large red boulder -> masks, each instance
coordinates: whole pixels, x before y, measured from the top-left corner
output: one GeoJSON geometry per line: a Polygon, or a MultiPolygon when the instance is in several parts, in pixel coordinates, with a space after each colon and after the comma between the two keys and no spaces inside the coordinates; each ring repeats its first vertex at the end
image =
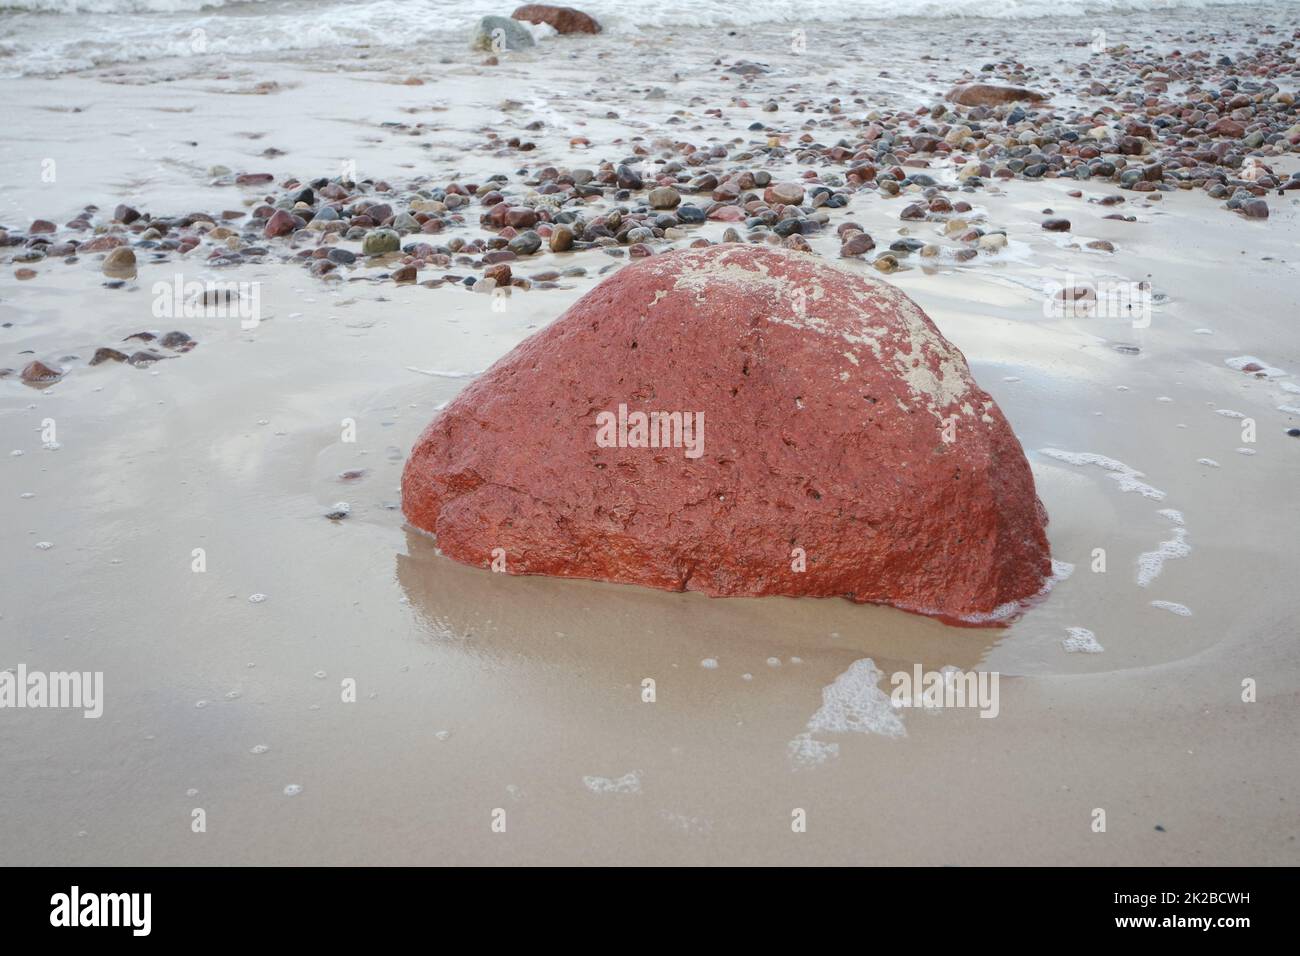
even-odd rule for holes
{"type": "Polygon", "coordinates": [[[411,525],[436,535],[440,550],[458,561],[508,572],[599,579],[714,595],[840,596],[977,624],[1006,614],[1006,606],[1040,592],[1051,569],[1044,515],[1024,453],[995,402],[972,381],[966,361],[911,299],[887,283],[807,255],[760,246],[728,244],[665,254],[628,265],[584,296],[554,323],[523,342],[464,390],[423,432],[406,464],[402,486],[403,510],[411,525]]]}
{"type": "Polygon", "coordinates": [[[583,33],[594,34],[602,32],[599,23],[591,16],[573,8],[549,5],[529,4],[517,8],[511,15],[512,19],[530,22],[536,24],[547,23],[560,34],[583,33]]]}

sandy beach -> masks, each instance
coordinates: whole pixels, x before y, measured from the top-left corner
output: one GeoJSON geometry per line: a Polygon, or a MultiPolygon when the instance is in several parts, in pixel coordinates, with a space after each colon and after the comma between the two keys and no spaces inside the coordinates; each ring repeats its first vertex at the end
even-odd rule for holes
{"type": "MultiPolygon", "coordinates": [[[[537,34],[526,50],[471,51],[474,20],[501,11],[470,3],[449,6],[437,30],[411,41],[424,15],[362,5],[348,34],[336,9],[268,3],[162,14],[141,60],[85,15],[0,11],[0,73],[8,131],[0,147],[0,313],[0,553],[0,667],[103,673],[103,716],[53,709],[0,710],[0,839],[6,864],[1294,865],[1300,862],[1296,552],[1300,397],[1300,190],[1282,188],[1300,168],[1300,153],[1283,138],[1256,150],[1272,176],[1265,219],[1241,213],[1201,188],[1134,191],[1108,179],[988,174],[968,193],[953,151],[925,153],[924,172],[996,246],[961,239],[944,218],[900,218],[926,187],[859,188],[825,152],[876,124],[901,128],[963,81],[1016,82],[1051,95],[1046,115],[1113,110],[1129,63],[1205,52],[1197,71],[1270,47],[1290,70],[1253,78],[1292,95],[1300,4],[1073,11],[1048,18],[799,19],[761,6],[762,21],[717,20],[709,3],[639,18],[633,5],[584,6],[607,27],[597,36],[537,34]],[[718,168],[766,170],[773,182],[804,181],[811,170],[847,198],[800,235],[813,254],[896,285],[927,312],[1001,409],[1025,452],[1046,514],[1055,585],[1003,627],[958,627],[900,610],[830,598],[717,598],[601,582],[489,573],[451,560],[402,516],[401,471],[421,431],[467,384],[635,257],[626,242],[518,255],[508,296],[476,293],[462,279],[484,277],[483,251],[366,257],[362,241],[335,236],[355,260],[317,274],[308,258],[325,232],[249,239],[254,210],[323,177],[390,184],[393,203],[454,183],[493,184],[522,205],[544,168],[593,170],[685,143],[724,149],[718,168]],[[889,677],[917,666],[999,674],[999,710],[896,708],[889,677]],[[226,282],[258,290],[257,320],[166,313],[156,284],[226,282]],[[1086,283],[1139,284],[1149,316],[1053,314],[1053,292],[1086,283]],[[136,249],[130,276],[105,274],[103,251],[30,256],[33,222],[46,220],[54,243],[123,234],[136,249]],[[170,249],[113,219],[119,204],[154,218],[212,215],[196,246],[170,249]],[[278,18],[330,34],[314,46],[256,43],[278,18]],[[850,221],[874,238],[874,252],[845,259],[837,227],[850,221]],[[187,349],[129,337],[177,330],[197,343],[187,349]],[[104,346],[160,359],[89,364],[104,346]],[[895,243],[911,239],[894,272],[872,266],[895,243]],[[33,360],[58,373],[52,384],[23,381],[33,360]],[[175,47],[202,28],[202,52],[175,47]]],[[[744,222],[711,219],[645,240],[652,257],[704,240],[748,239],[744,222]]],[[[401,241],[493,240],[469,198],[461,222],[401,241]]],[[[645,202],[610,187],[583,203],[589,217],[645,202]]]]}

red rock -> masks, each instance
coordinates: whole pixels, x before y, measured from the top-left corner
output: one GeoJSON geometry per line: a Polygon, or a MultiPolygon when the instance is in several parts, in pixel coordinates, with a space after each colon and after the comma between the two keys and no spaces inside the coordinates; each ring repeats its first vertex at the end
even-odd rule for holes
{"type": "Polygon", "coordinates": [[[498,264],[490,265],[484,269],[484,278],[490,278],[494,279],[497,286],[506,286],[511,284],[512,278],[511,266],[503,262],[498,264]]]}
{"type": "Polygon", "coordinates": [[[602,28],[593,17],[574,8],[548,5],[529,4],[517,8],[511,15],[512,19],[530,22],[535,24],[546,23],[562,34],[582,33],[593,34],[600,33],[602,28]]]}
{"type": "Polygon", "coordinates": [[[1043,510],[1024,454],[997,405],[973,382],[964,357],[905,294],[885,282],[837,268],[814,256],[735,244],[673,252],[629,264],[583,297],[560,318],[522,343],[464,390],[423,432],[407,461],[402,482],[403,510],[411,525],[436,535],[442,553],[481,568],[503,554],[506,572],[596,579],[721,596],[841,596],[967,622],[987,622],[996,609],[1039,593],[1051,569],[1043,510]],[[683,412],[683,428],[666,447],[638,447],[635,412],[683,412]],[[597,440],[616,436],[620,406],[634,448],[597,440]]]}
{"type": "Polygon", "coordinates": [[[864,232],[858,232],[846,239],[841,247],[840,256],[847,258],[858,257],[874,249],[875,245],[873,238],[864,232]]]}
{"type": "Polygon", "coordinates": [[[532,228],[538,222],[538,215],[535,210],[525,207],[515,207],[506,209],[505,220],[508,225],[520,229],[532,228]]]}
{"type": "Polygon", "coordinates": [[[31,362],[21,370],[21,380],[30,385],[46,385],[61,379],[63,372],[52,368],[37,360],[31,362]]]}
{"type": "Polygon", "coordinates": [[[1025,88],[987,84],[965,84],[956,86],[946,94],[946,99],[959,105],[971,107],[980,106],[992,107],[1015,102],[1027,102],[1036,103],[1045,101],[1048,96],[1025,88]]]}
{"type": "Polygon", "coordinates": [[[779,183],[768,186],[764,193],[764,201],[770,204],[800,205],[804,198],[804,190],[802,186],[796,183],[779,183]]]}
{"type": "Polygon", "coordinates": [[[271,238],[282,236],[292,233],[296,226],[295,217],[291,214],[284,210],[276,210],[268,220],[264,230],[264,237],[271,238]]]}
{"type": "Polygon", "coordinates": [[[29,231],[32,234],[50,234],[55,232],[57,228],[56,224],[52,221],[39,219],[32,222],[29,231]]]}

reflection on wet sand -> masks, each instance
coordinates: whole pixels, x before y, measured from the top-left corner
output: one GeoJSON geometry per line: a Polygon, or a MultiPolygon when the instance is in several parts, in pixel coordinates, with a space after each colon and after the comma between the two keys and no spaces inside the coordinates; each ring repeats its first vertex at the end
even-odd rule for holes
{"type": "Polygon", "coordinates": [[[710,598],[694,593],[661,592],[628,585],[503,574],[462,565],[438,553],[434,539],[407,528],[407,553],[397,555],[395,575],[433,643],[450,643],[485,656],[539,658],[552,663],[569,660],[623,674],[679,665],[707,679],[706,669],[698,666],[703,659],[765,663],[766,659],[818,654],[851,660],[871,656],[885,672],[919,663],[930,669],[948,665],[971,670],[1006,632],[999,629],[958,628],[889,608],[854,604],[842,599],[710,598]]]}

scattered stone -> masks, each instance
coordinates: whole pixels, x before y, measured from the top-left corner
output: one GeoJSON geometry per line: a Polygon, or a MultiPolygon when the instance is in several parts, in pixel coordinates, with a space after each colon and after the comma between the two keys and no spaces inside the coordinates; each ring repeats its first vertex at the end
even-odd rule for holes
{"type": "Polygon", "coordinates": [[[994,107],[1017,102],[1039,103],[1045,101],[1048,96],[1025,88],[987,84],[965,84],[956,86],[947,93],[945,97],[948,101],[967,107],[994,107]]]}
{"type": "Polygon", "coordinates": [[[549,247],[552,252],[564,252],[570,250],[573,244],[574,239],[574,235],[571,229],[566,225],[558,225],[553,230],[549,239],[549,247]]]}
{"type": "Polygon", "coordinates": [[[576,33],[595,34],[601,32],[601,26],[592,16],[570,7],[531,4],[518,7],[511,15],[513,19],[538,24],[546,24],[555,29],[557,33],[566,35],[576,33]]]}
{"type": "Polygon", "coordinates": [[[95,352],[89,363],[90,366],[95,366],[103,363],[107,361],[119,362],[123,362],[127,361],[128,357],[125,353],[110,347],[100,347],[95,352]]]}
{"type": "Polygon", "coordinates": [[[51,384],[62,378],[63,372],[52,368],[37,360],[34,360],[24,367],[20,374],[21,380],[28,385],[37,386],[43,386],[51,384]]]}
{"type": "Polygon", "coordinates": [[[293,232],[298,228],[301,220],[285,210],[277,210],[268,220],[263,232],[264,237],[271,238],[287,235],[293,232]]]}
{"type": "Polygon", "coordinates": [[[367,233],[362,243],[362,252],[366,255],[382,255],[398,251],[400,247],[401,241],[399,234],[391,229],[384,228],[373,230],[367,233]]]}
{"type": "Polygon", "coordinates": [[[474,30],[470,43],[471,49],[494,53],[519,50],[532,47],[536,44],[530,31],[517,20],[499,16],[484,16],[479,21],[474,30]]]}
{"type": "Polygon", "coordinates": [[[841,247],[840,256],[846,258],[853,258],[858,257],[875,248],[875,243],[872,237],[864,232],[858,232],[851,235],[846,239],[841,247]]]}
{"type": "Polygon", "coordinates": [[[182,331],[171,331],[162,336],[158,343],[163,347],[177,351],[188,351],[193,348],[196,343],[188,334],[182,331]]]}
{"type": "Polygon", "coordinates": [[[649,191],[648,198],[648,205],[653,209],[673,209],[680,203],[681,197],[677,190],[671,187],[658,187],[649,191]]]}
{"type": "Polygon", "coordinates": [[[135,254],[132,249],[126,246],[119,246],[110,250],[104,260],[101,269],[104,274],[116,278],[134,278],[137,272],[137,262],[135,254]]]}
{"type": "Polygon", "coordinates": [[[764,193],[765,202],[795,206],[802,204],[805,195],[803,187],[796,183],[780,183],[769,186],[764,193]]]}

